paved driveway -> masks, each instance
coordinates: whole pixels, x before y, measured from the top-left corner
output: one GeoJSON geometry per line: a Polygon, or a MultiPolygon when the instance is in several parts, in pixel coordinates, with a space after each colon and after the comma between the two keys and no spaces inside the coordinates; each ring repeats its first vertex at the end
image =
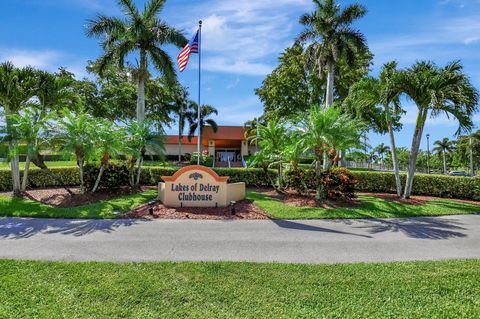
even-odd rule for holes
{"type": "Polygon", "coordinates": [[[250,221],[219,221],[163,220],[152,221],[124,220],[107,221],[0,218],[0,258],[83,261],[242,261],[269,262],[333,263],[342,262],[374,262],[412,260],[432,260],[456,258],[480,258],[480,215],[429,218],[342,220],[287,221],[282,220],[250,221]]]}

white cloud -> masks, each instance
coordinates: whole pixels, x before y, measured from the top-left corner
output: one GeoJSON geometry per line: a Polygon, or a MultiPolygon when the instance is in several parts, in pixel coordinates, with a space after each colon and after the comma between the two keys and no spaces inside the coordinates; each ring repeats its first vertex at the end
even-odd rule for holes
{"type": "Polygon", "coordinates": [[[0,49],[0,61],[9,61],[18,67],[30,66],[38,68],[42,68],[49,69],[58,59],[62,57],[62,53],[52,50],[38,50],[12,49],[0,49]]]}
{"type": "Polygon", "coordinates": [[[30,66],[36,68],[52,72],[57,70],[61,67],[65,67],[76,75],[77,78],[82,78],[88,75],[85,70],[86,60],[73,57],[65,53],[59,51],[46,49],[44,50],[34,50],[18,48],[0,48],[0,61],[11,61],[15,66],[20,67],[30,66]]]}
{"type": "MultiPolygon", "coordinates": [[[[192,16],[197,16],[203,20],[202,35],[202,45],[205,59],[204,65],[206,70],[246,75],[262,76],[269,73],[274,67],[264,62],[275,60],[279,53],[292,43],[292,31],[297,22],[297,17],[312,5],[309,0],[285,0],[269,1],[265,0],[249,1],[229,1],[213,0],[204,2],[200,5],[193,7],[187,15],[192,16]],[[292,12],[297,12],[295,17],[292,21],[292,12]]],[[[182,26],[192,34],[196,31],[196,26],[187,25],[182,21],[182,26]]]]}

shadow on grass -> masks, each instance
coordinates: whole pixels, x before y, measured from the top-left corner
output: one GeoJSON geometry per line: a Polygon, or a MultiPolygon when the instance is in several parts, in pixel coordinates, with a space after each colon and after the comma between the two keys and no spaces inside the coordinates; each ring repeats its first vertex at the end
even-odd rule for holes
{"type": "Polygon", "coordinates": [[[108,220],[88,220],[54,219],[31,219],[9,218],[0,218],[0,239],[20,239],[29,238],[41,233],[44,234],[53,234],[70,235],[78,237],[90,234],[97,232],[110,233],[121,227],[129,227],[146,221],[126,219],[108,220]]]}

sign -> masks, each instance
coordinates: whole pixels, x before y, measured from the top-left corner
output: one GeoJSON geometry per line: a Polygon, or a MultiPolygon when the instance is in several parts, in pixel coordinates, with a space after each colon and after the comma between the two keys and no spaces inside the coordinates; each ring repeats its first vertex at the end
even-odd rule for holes
{"type": "Polygon", "coordinates": [[[164,183],[159,183],[159,200],[168,207],[222,207],[227,205],[232,201],[237,201],[245,198],[245,183],[227,184],[229,177],[221,177],[211,169],[207,167],[199,165],[192,165],[180,169],[172,176],[162,176],[164,183]]]}

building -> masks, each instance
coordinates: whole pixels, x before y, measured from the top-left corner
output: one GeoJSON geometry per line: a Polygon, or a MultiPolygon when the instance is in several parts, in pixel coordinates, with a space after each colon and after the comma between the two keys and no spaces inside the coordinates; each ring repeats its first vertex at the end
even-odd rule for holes
{"type": "MultiPolygon", "coordinates": [[[[219,126],[216,134],[211,127],[208,126],[203,129],[202,144],[202,152],[214,157],[216,166],[224,166],[230,162],[234,166],[241,166],[244,157],[255,153],[256,149],[256,145],[249,146],[245,136],[245,129],[241,126],[219,126]]],[[[170,135],[166,137],[165,146],[167,156],[178,156],[179,150],[179,141],[178,136],[170,135]]],[[[197,135],[190,140],[186,136],[182,140],[182,155],[191,155],[197,153],[197,135]]]]}

